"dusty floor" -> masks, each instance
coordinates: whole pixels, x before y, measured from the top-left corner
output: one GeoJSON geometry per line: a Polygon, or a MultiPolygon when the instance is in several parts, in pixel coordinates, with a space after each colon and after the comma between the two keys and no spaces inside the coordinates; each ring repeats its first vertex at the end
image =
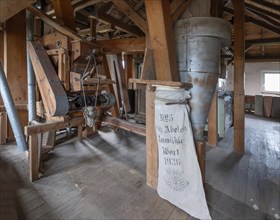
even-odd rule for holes
{"type": "MultiPolygon", "coordinates": [[[[0,146],[0,219],[122,219],[192,219],[190,216],[159,197],[155,191],[145,185],[145,138],[122,130],[114,133],[105,128],[97,137],[86,139],[80,143],[76,139],[72,139],[56,148],[44,166],[45,173],[43,178],[33,184],[29,183],[28,165],[25,154],[19,154],[15,145],[0,146]]],[[[280,122],[247,116],[246,117],[246,150],[245,155],[241,157],[232,152],[233,138],[233,129],[229,130],[225,138],[220,141],[218,148],[207,148],[206,169],[206,195],[212,219],[280,219],[280,122]]]]}

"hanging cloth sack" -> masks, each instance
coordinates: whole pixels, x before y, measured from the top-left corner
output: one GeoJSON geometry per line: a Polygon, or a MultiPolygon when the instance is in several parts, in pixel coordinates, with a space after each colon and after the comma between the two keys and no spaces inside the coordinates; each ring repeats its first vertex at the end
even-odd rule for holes
{"type": "Polygon", "coordinates": [[[202,180],[201,173],[197,159],[191,125],[186,104],[186,100],[190,98],[190,93],[183,89],[177,89],[166,87],[157,87],[155,102],[155,125],[157,137],[159,165],[158,176],[158,186],[157,190],[160,197],[167,200],[196,218],[201,219],[211,219],[207,205],[202,180]]]}

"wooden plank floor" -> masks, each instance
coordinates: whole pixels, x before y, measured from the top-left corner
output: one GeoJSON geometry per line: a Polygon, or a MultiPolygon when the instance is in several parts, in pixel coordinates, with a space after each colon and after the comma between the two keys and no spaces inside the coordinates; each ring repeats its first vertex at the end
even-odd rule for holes
{"type": "MultiPolygon", "coordinates": [[[[75,139],[70,140],[58,146],[43,167],[45,177],[32,184],[28,182],[28,166],[25,154],[19,154],[15,145],[0,146],[0,219],[193,219],[188,215],[159,197],[155,191],[145,185],[145,138],[122,130],[111,132],[106,126],[98,136],[79,142],[75,139]]],[[[280,136],[280,123],[274,121],[257,118],[250,116],[246,116],[246,150],[245,155],[241,157],[232,152],[232,141],[233,129],[229,130],[225,138],[221,140],[217,148],[207,148],[206,171],[206,193],[212,219],[280,219],[280,136]]]]}

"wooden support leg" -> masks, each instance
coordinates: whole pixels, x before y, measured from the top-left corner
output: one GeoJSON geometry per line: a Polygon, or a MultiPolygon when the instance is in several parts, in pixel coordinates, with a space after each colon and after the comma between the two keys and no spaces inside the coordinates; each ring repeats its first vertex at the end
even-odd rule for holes
{"type": "Polygon", "coordinates": [[[211,106],[208,117],[208,144],[210,144],[212,146],[217,146],[218,142],[218,125],[217,108],[217,92],[215,92],[215,93],[212,100],[211,106]]]}
{"type": "Polygon", "coordinates": [[[79,125],[78,128],[78,141],[81,141],[82,139],[82,134],[83,128],[82,130],[82,125],[79,125]]]}
{"type": "Polygon", "coordinates": [[[30,145],[29,146],[29,161],[30,177],[30,181],[33,182],[39,179],[39,163],[38,146],[38,138],[37,134],[32,134],[34,135],[29,136],[30,145]]]}
{"type": "Polygon", "coordinates": [[[205,142],[197,141],[195,141],[196,153],[197,153],[198,161],[200,167],[203,183],[205,183],[205,163],[206,153],[205,142]]]}
{"type": "Polygon", "coordinates": [[[7,113],[1,112],[0,115],[0,144],[2,144],[2,145],[7,143],[7,113]]]}
{"type": "Polygon", "coordinates": [[[151,187],[156,189],[157,188],[158,180],[158,154],[157,143],[155,127],[155,109],[154,111],[155,106],[154,102],[155,98],[155,94],[154,89],[155,88],[147,86],[146,95],[146,164],[146,178],[147,185],[151,187]]]}

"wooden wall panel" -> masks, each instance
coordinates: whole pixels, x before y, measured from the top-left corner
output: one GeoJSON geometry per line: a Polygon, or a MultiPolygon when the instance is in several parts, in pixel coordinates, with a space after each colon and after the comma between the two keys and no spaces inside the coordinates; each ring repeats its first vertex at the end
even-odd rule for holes
{"type": "MultiPolygon", "coordinates": [[[[25,9],[17,14],[13,17],[6,21],[6,30],[4,36],[4,67],[7,78],[8,83],[13,97],[15,104],[27,104],[27,75],[26,52],[26,34],[25,9]]],[[[18,111],[19,117],[22,127],[26,125],[28,119],[26,110],[18,111]]],[[[11,129],[9,126],[8,131],[8,138],[13,140],[13,134],[11,129]]]]}

